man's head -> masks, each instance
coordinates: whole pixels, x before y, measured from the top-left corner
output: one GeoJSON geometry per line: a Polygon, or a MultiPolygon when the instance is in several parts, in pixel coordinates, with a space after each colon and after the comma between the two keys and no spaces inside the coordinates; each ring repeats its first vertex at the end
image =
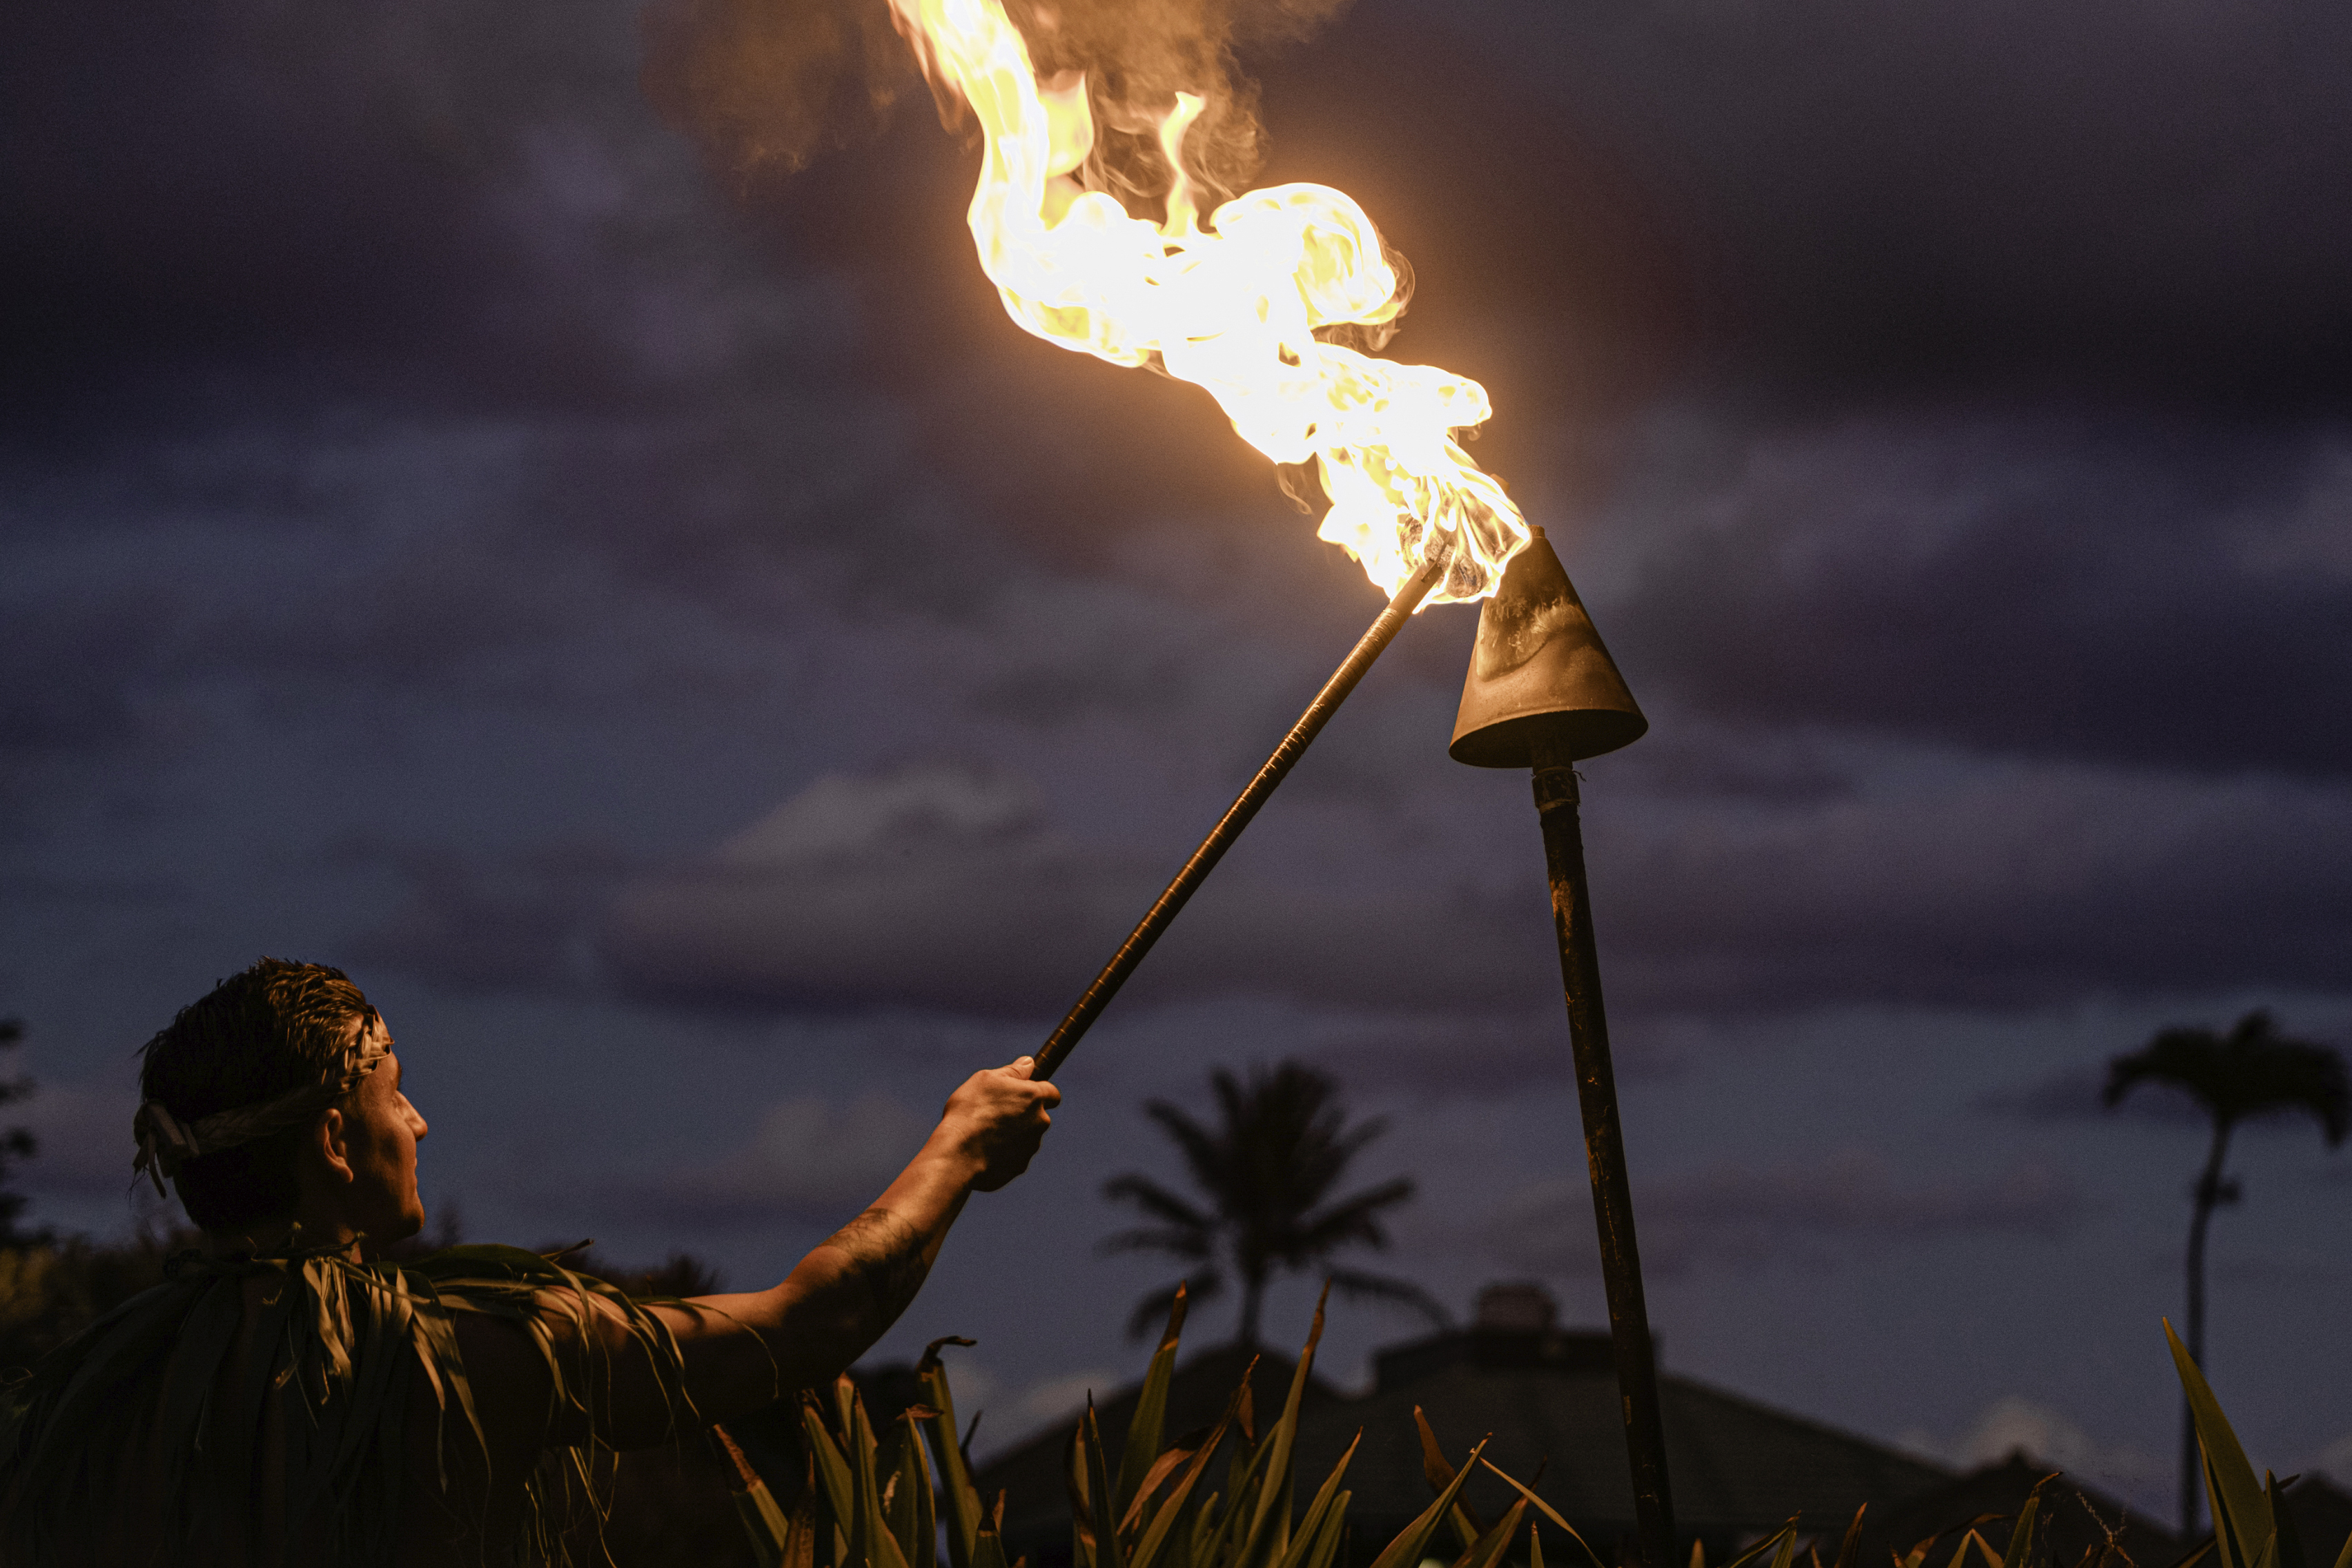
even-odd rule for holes
{"type": "MultiPolygon", "coordinates": [[[[383,1243],[415,1234],[425,1218],[415,1183],[415,1142],[426,1129],[400,1089],[400,1066],[380,1016],[341,970],[264,958],[180,1012],[143,1049],[142,1099],[165,1111],[175,1129],[194,1129],[209,1119],[275,1106],[289,1108],[288,1125],[229,1143],[197,1136],[201,1151],[180,1162],[173,1181],[191,1219],[210,1233],[236,1235],[300,1217],[309,1226],[339,1225],[383,1243]]],[[[142,1128],[152,1139],[151,1112],[142,1111],[142,1128]]]]}

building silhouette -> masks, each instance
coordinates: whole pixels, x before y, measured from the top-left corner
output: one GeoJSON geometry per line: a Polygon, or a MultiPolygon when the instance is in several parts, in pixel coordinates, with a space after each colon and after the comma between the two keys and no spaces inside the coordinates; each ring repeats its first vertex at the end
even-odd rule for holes
{"type": "MultiPolygon", "coordinates": [[[[1301,1500],[1362,1432],[1345,1485],[1355,1495],[1349,1513],[1357,1560],[1366,1561],[1431,1501],[1414,1412],[1423,1411],[1451,1462],[1486,1437],[1486,1456],[1558,1509],[1604,1558],[1622,1557],[1632,1542],[1633,1510],[1610,1342],[1605,1332],[1559,1329],[1550,1298],[1533,1284],[1489,1286],[1470,1325],[1376,1352],[1371,1390],[1351,1396],[1314,1378],[1303,1396],[1297,1449],[1301,1500]]],[[[1713,1562],[1795,1519],[1831,1555],[1858,1510],[1867,1504],[1864,1563],[1875,1568],[1923,1539],[1942,1538],[1946,1555],[1979,1515],[2013,1513],[2046,1470],[2018,1456],[1965,1475],[1917,1456],[1685,1377],[1660,1373],[1676,1522],[1685,1545],[1700,1541],[1713,1562]]],[[[975,1478],[986,1496],[1006,1492],[1005,1548],[1045,1568],[1070,1560],[1070,1511],[1064,1476],[1074,1418],[1033,1436],[982,1465],[975,1478]]],[[[2165,1568],[2179,1555],[2177,1540],[2159,1524],[2096,1492],[2061,1484],[2043,1493],[2058,1562],[2070,1567],[2110,1530],[2138,1568],[2165,1568]]],[[[1169,1394],[1169,1436],[1213,1424],[1242,1376],[1250,1354],[1228,1343],[1181,1363],[1169,1394]]],[[[1277,1416],[1296,1364],[1288,1356],[1259,1352],[1251,1388],[1260,1425],[1277,1416]]],[[[1115,1458],[1137,1402],[1131,1386],[1097,1398],[1097,1421],[1115,1458]]],[[[1475,1517],[1491,1521],[1517,1495],[1482,1471],[1463,1493],[1475,1517]]],[[[1450,1535],[1432,1552],[1451,1558],[1450,1535]]]]}

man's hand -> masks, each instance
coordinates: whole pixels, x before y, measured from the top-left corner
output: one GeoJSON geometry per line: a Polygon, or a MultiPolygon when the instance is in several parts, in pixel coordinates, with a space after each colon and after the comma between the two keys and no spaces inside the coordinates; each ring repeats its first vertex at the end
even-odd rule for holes
{"type": "Polygon", "coordinates": [[[941,1120],[930,1141],[932,1146],[951,1151],[970,1166],[969,1185],[975,1191],[995,1191],[1025,1172],[1051,1122],[1050,1109],[1060,1102],[1061,1093],[1053,1084],[1033,1081],[1034,1058],[1024,1056],[1006,1067],[976,1073],[950,1096],[941,1120]]]}

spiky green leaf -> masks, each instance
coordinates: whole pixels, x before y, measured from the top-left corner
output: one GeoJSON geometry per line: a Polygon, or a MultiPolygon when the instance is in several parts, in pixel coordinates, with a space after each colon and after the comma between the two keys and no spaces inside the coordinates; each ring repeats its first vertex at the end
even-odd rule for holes
{"type": "Polygon", "coordinates": [[[1453,1479],[1446,1490],[1382,1550],[1373,1562],[1370,1568],[1413,1568],[1420,1561],[1429,1539],[1483,1456],[1486,1441],[1482,1439],[1453,1479]]]}
{"type": "Polygon", "coordinates": [[[927,1422],[947,1506],[947,1540],[950,1568],[977,1568],[971,1557],[982,1514],[981,1501],[958,1436],[957,1415],[946,1371],[939,1352],[949,1344],[970,1346],[975,1342],[953,1336],[930,1342],[916,1369],[926,1391],[927,1405],[935,1413],[927,1422]]]}
{"type": "Polygon", "coordinates": [[[2269,1502],[2224,1414],[2201,1373],[2167,1320],[2165,1331],[2187,1398],[2200,1447],[2205,1458],[2218,1543],[2226,1568],[2245,1568],[2277,1529],[2269,1502]]]}
{"type": "Polygon", "coordinates": [[[1112,1507],[1107,1511],[1110,1518],[1123,1518],[1161,1451],[1167,1399],[1187,1309],[1186,1290],[1180,1285],[1172,1297],[1166,1327],[1145,1377],[1126,1438],[1112,1507]]]}

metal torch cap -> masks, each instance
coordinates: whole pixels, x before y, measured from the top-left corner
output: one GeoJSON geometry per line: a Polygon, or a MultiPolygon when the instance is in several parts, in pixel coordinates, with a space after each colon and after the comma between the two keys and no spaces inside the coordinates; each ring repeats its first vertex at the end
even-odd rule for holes
{"type": "Polygon", "coordinates": [[[1485,767],[1531,767],[1530,734],[1538,727],[1564,731],[1574,756],[1581,760],[1619,749],[1640,738],[1649,727],[1541,527],[1535,527],[1530,543],[1508,563],[1495,595],[1484,605],[1449,753],[1457,762],[1485,767]]]}

